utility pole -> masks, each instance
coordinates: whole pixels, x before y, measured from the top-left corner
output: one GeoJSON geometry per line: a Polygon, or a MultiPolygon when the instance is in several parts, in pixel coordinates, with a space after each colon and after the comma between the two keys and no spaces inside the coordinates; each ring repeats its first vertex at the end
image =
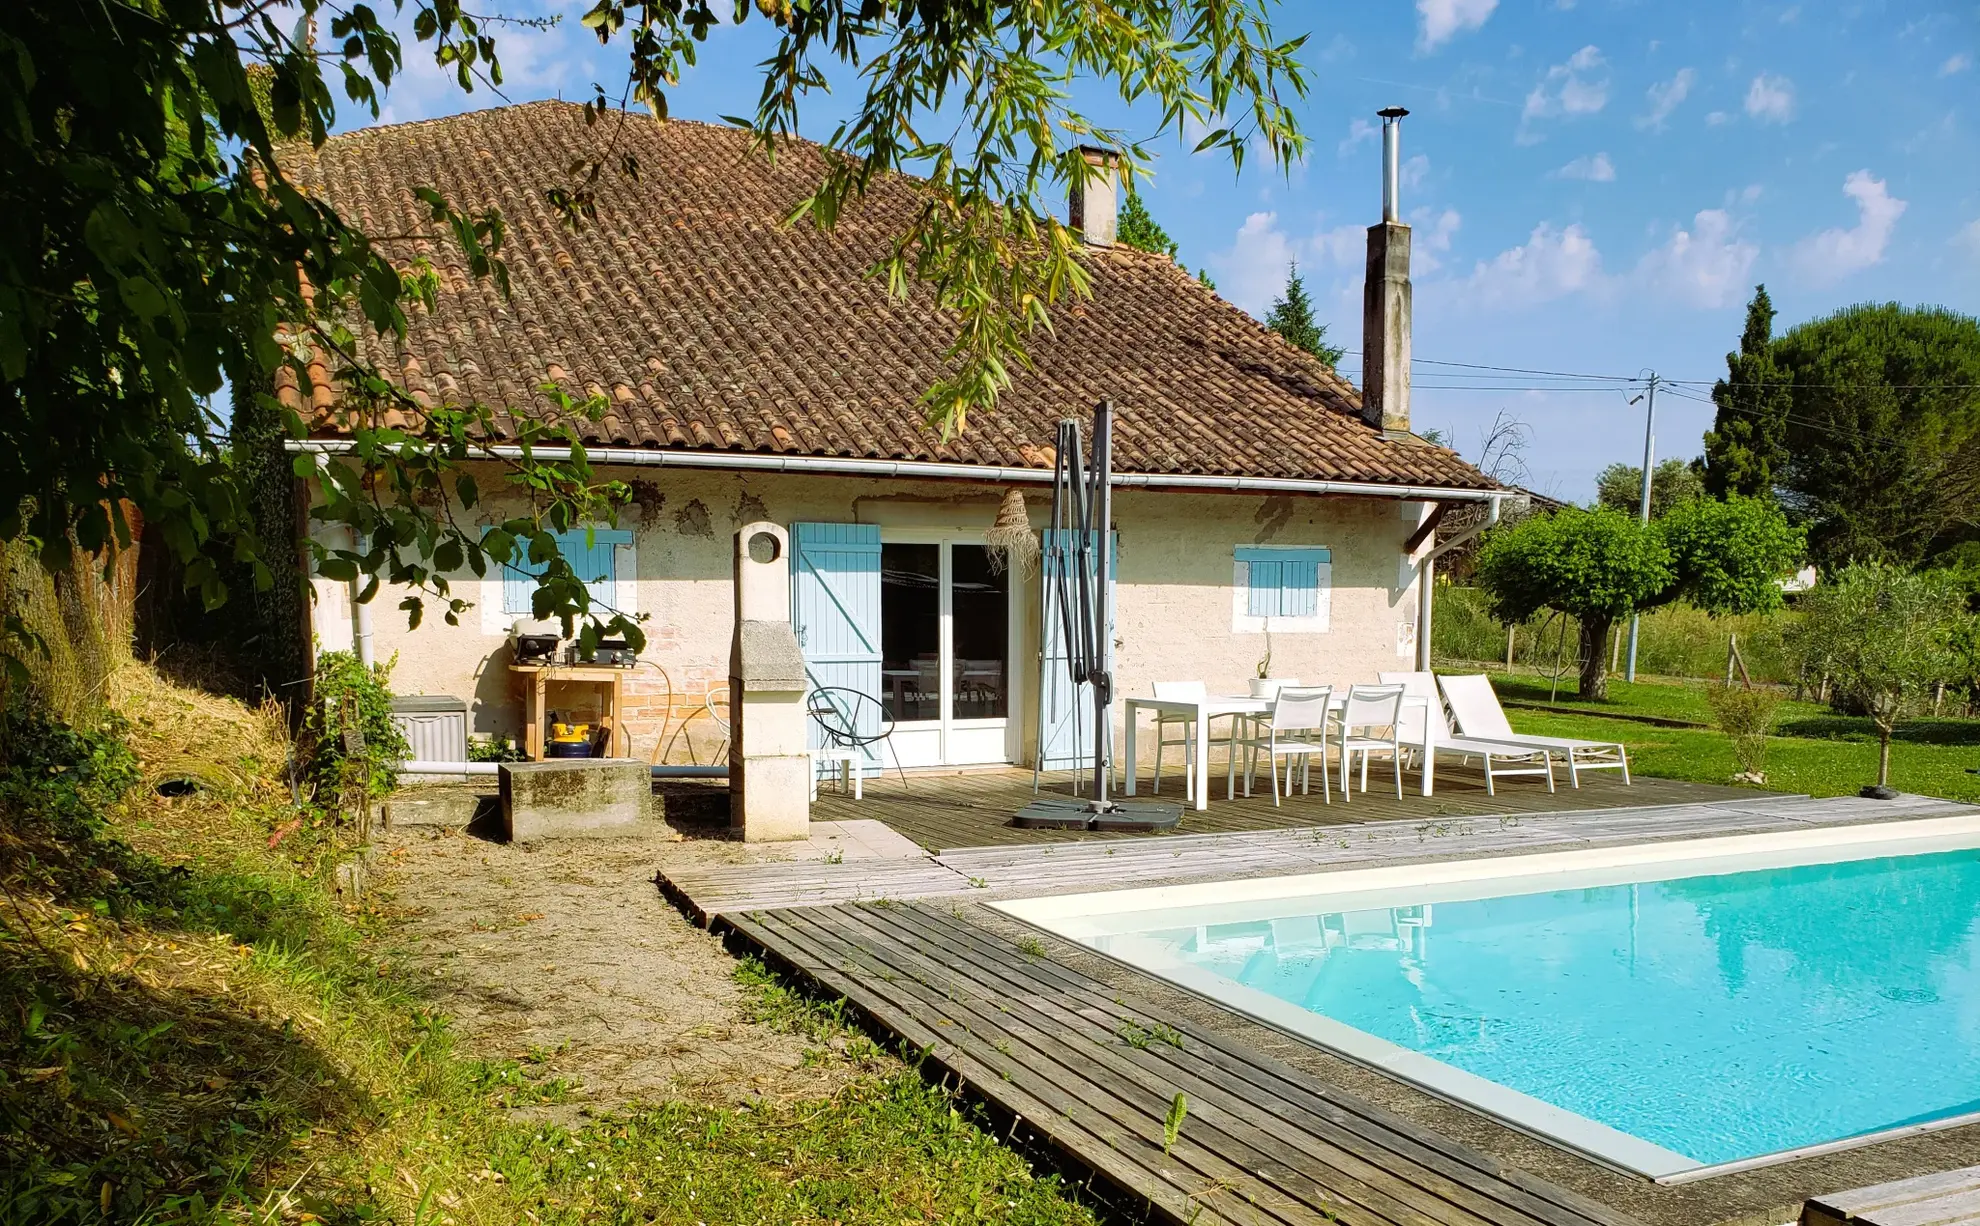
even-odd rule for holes
{"type": "MultiPolygon", "coordinates": [[[[1646,401],[1646,424],[1639,513],[1641,523],[1647,525],[1650,518],[1654,448],[1654,415],[1655,393],[1659,380],[1655,371],[1648,374],[1648,387],[1644,394],[1631,400],[1632,404],[1639,400],[1646,401]]],[[[1630,682],[1636,681],[1640,613],[1633,613],[1630,621],[1625,679],[1630,682]]]]}

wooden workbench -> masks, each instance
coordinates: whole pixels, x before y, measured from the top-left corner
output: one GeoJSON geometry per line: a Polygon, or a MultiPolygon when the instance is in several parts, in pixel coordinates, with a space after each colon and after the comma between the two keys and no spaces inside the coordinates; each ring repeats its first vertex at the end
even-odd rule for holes
{"type": "MultiPolygon", "coordinates": [[[[628,669],[598,665],[512,664],[509,669],[523,689],[525,712],[524,749],[530,760],[542,760],[544,747],[545,698],[548,685],[553,682],[589,684],[600,687],[603,706],[599,723],[608,733],[604,756],[612,756],[620,738],[619,719],[623,697],[623,681],[628,669]]],[[[630,741],[627,737],[625,749],[630,754],[630,741]]]]}

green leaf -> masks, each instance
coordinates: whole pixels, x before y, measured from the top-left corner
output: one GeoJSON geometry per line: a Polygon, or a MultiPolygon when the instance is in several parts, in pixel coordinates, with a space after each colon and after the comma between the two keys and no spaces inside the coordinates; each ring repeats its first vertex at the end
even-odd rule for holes
{"type": "Polygon", "coordinates": [[[1164,1120],[1163,1151],[1165,1155],[1169,1154],[1178,1140],[1187,1114],[1187,1103],[1185,1093],[1178,1091],[1173,1097],[1164,1120]]]}

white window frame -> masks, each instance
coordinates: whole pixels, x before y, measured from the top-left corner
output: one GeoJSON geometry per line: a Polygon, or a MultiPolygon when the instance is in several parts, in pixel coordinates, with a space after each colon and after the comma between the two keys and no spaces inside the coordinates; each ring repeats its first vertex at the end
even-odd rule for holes
{"type": "Polygon", "coordinates": [[[1317,561],[1317,584],[1314,614],[1305,617],[1257,616],[1250,613],[1250,563],[1238,557],[1239,550],[1260,547],[1248,542],[1233,545],[1232,632],[1247,634],[1308,634],[1329,632],[1331,627],[1331,547],[1320,545],[1283,546],[1287,548],[1329,549],[1328,561],[1317,561]]]}

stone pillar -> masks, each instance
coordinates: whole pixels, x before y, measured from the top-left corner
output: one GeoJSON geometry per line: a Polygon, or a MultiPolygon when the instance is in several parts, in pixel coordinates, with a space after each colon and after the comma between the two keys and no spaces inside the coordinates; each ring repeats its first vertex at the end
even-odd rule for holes
{"type": "Polygon", "coordinates": [[[1411,233],[1409,226],[1391,220],[1369,227],[1364,292],[1363,345],[1363,420],[1389,434],[1406,433],[1410,427],[1410,384],[1412,289],[1409,277],[1411,233]]]}
{"type": "Polygon", "coordinates": [[[759,522],[743,526],[736,536],[734,575],[736,622],[729,667],[731,724],[730,765],[731,827],[749,842],[807,839],[811,774],[804,701],[807,686],[802,655],[791,622],[788,533],[775,523],[759,522]]]}

